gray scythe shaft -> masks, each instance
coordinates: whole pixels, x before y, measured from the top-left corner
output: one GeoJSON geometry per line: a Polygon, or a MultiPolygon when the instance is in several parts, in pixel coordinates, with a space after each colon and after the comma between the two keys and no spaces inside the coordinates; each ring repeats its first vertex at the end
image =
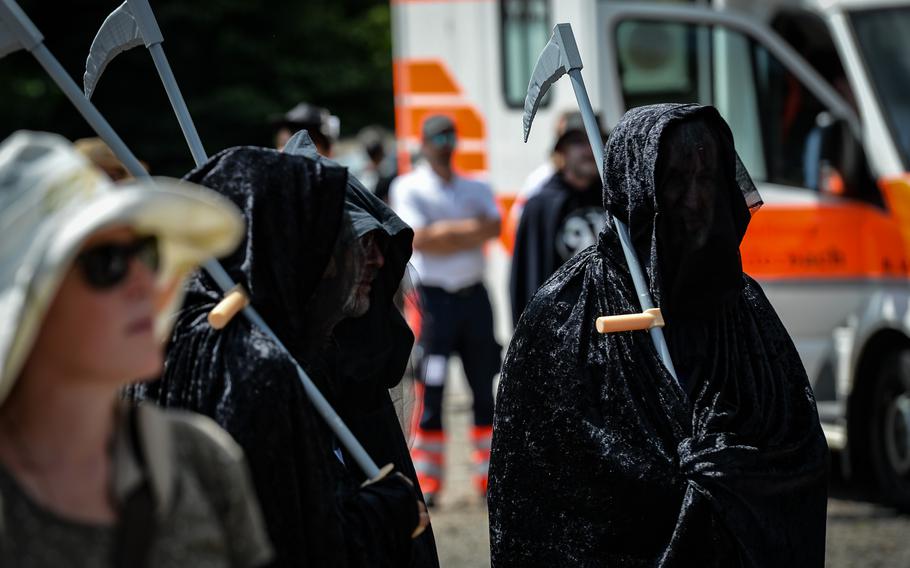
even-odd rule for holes
{"type": "Polygon", "coordinates": [[[193,159],[197,166],[202,164],[208,159],[202,143],[191,117],[162,46],[163,37],[153,12],[147,0],[127,0],[128,5],[137,24],[143,40],[151,55],[179,124],[190,149],[193,159]]]}
{"type": "MultiPolygon", "coordinates": [[[[43,36],[14,0],[0,0],[0,23],[6,24],[8,32],[12,33],[18,42],[35,57],[89,124],[108,145],[135,178],[149,178],[148,174],[120,137],[77,85],[43,43],[43,36]]],[[[380,475],[380,470],[295,359],[289,353],[283,344],[252,306],[248,306],[242,311],[252,324],[259,327],[286,352],[296,368],[298,376],[307,394],[320,414],[368,478],[375,478],[380,475]]],[[[227,273],[216,260],[212,259],[205,263],[204,267],[225,294],[236,286],[227,273]]]]}
{"type": "MultiPolygon", "coordinates": [[[[564,23],[555,26],[550,40],[540,55],[530,80],[524,107],[524,140],[527,141],[533,121],[541,100],[551,86],[565,74],[569,75],[588,136],[602,180],[604,175],[603,148],[598,124],[581,75],[582,62],[570,24],[564,23]]],[[[642,311],[655,308],[644,274],[632,244],[629,229],[620,219],[611,215],[611,219],[618,235],[642,311]]],[[[660,359],[673,378],[679,382],[661,327],[653,327],[648,331],[660,359]]]]}

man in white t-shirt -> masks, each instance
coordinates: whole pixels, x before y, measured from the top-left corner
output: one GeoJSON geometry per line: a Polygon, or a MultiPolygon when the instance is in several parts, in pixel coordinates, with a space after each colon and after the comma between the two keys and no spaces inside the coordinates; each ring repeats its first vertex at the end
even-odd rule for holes
{"type": "Polygon", "coordinates": [[[438,115],[425,119],[422,128],[422,154],[425,160],[413,172],[395,179],[391,187],[390,196],[393,209],[415,231],[412,263],[417,273],[422,321],[418,342],[419,363],[418,376],[423,384],[423,409],[412,454],[420,483],[428,506],[432,504],[442,485],[445,436],[442,423],[442,399],[449,355],[456,353],[460,356],[473,396],[474,427],[471,436],[474,444],[475,486],[485,495],[493,416],[492,378],[499,372],[501,347],[494,338],[492,309],[483,283],[484,261],[483,245],[500,233],[500,214],[489,185],[456,175],[452,168],[452,158],[456,144],[455,124],[447,117],[438,115]]]}

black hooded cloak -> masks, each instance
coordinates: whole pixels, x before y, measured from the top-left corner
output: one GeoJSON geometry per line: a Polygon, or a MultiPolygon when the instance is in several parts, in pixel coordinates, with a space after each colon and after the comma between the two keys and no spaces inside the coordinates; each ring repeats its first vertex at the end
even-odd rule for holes
{"type": "MultiPolygon", "coordinates": [[[[190,409],[211,416],[237,440],[246,454],[279,566],[401,566],[411,555],[410,531],[417,525],[416,492],[397,475],[361,489],[350,469],[342,464],[334,437],[305,394],[291,360],[277,345],[240,315],[221,331],[211,329],[206,316],[222,297],[209,275],[199,272],[191,278],[184,307],[180,310],[168,349],[164,376],[138,394],[164,405],[190,409]]],[[[312,159],[262,148],[244,147],[225,150],[186,176],[188,180],[204,185],[228,197],[244,212],[247,234],[236,251],[221,262],[234,280],[248,291],[253,305],[323,392],[331,391],[325,363],[308,343],[306,315],[310,298],[325,285],[323,273],[345,277],[336,242],[350,227],[343,213],[347,173],[342,167],[323,165],[312,159]],[[326,271],[332,260],[335,271],[326,271]]],[[[335,288],[345,288],[344,281],[328,282],[335,288]]]]}
{"type": "Polygon", "coordinates": [[[640,308],[616,233],[609,223],[595,245],[563,265],[538,291],[519,322],[505,361],[495,415],[489,498],[493,566],[820,566],[824,565],[827,451],[810,387],[795,347],[757,283],[743,273],[737,248],[746,230],[755,193],[734,152],[731,132],[714,108],[694,105],[658,105],[630,110],[612,133],[605,149],[604,207],[628,225],[653,298],[665,313],[668,343],[684,387],[675,382],[658,358],[647,331],[600,335],[594,327],[597,316],[639,312],[640,308]],[[700,248],[667,240],[679,226],[678,211],[661,209],[661,161],[678,149],[661,142],[675,125],[697,122],[713,133],[719,163],[713,217],[700,248]]]}
{"type": "MultiPolygon", "coordinates": [[[[343,320],[334,330],[337,363],[332,378],[332,400],[334,408],[377,464],[390,463],[412,481],[422,500],[413,463],[389,390],[399,384],[409,362],[414,336],[394,298],[404,275],[412,252],[413,230],[400,219],[388,205],[368,190],[355,177],[348,175],[344,208],[352,223],[355,238],[359,238],[375,230],[380,234],[380,246],[385,260],[372,285],[369,310],[364,316],[343,320]]],[[[412,567],[439,567],[432,526],[428,527],[413,543],[412,567]]],[[[335,163],[319,155],[306,131],[300,131],[289,140],[283,151],[287,153],[306,156],[332,167],[335,163]]],[[[358,470],[353,474],[363,481],[363,474],[358,470]]]]}

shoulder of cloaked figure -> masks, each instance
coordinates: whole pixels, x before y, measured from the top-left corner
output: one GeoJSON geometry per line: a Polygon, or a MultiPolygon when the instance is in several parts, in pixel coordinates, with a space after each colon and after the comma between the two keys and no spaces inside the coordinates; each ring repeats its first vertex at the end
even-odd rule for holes
{"type": "MultiPolygon", "coordinates": [[[[298,382],[287,377],[297,378],[297,373],[292,357],[261,329],[240,317],[222,332],[222,337],[212,359],[212,366],[197,367],[193,378],[175,373],[170,379],[179,383],[188,380],[198,380],[212,374],[222,375],[230,385],[230,389],[201,387],[207,394],[202,396],[211,396],[223,400],[234,400],[241,401],[277,399],[291,395],[298,382]]],[[[199,328],[196,333],[209,333],[199,328]]]]}

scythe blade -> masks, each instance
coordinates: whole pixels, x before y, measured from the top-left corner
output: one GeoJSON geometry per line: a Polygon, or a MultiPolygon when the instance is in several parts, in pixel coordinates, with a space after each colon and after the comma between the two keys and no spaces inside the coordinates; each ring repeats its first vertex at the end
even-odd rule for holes
{"type": "Polygon", "coordinates": [[[105,19],[92,43],[86,63],[86,69],[83,79],[84,91],[87,98],[91,98],[98,81],[110,61],[119,54],[144,43],[140,28],[127,2],[124,2],[105,19]]]}
{"type": "Polygon", "coordinates": [[[579,70],[583,67],[576,43],[569,24],[557,24],[549,41],[541,53],[536,64],[530,80],[525,101],[523,118],[524,130],[524,141],[527,142],[533,121],[541,101],[551,86],[565,74],[574,69],[579,70]]]}

